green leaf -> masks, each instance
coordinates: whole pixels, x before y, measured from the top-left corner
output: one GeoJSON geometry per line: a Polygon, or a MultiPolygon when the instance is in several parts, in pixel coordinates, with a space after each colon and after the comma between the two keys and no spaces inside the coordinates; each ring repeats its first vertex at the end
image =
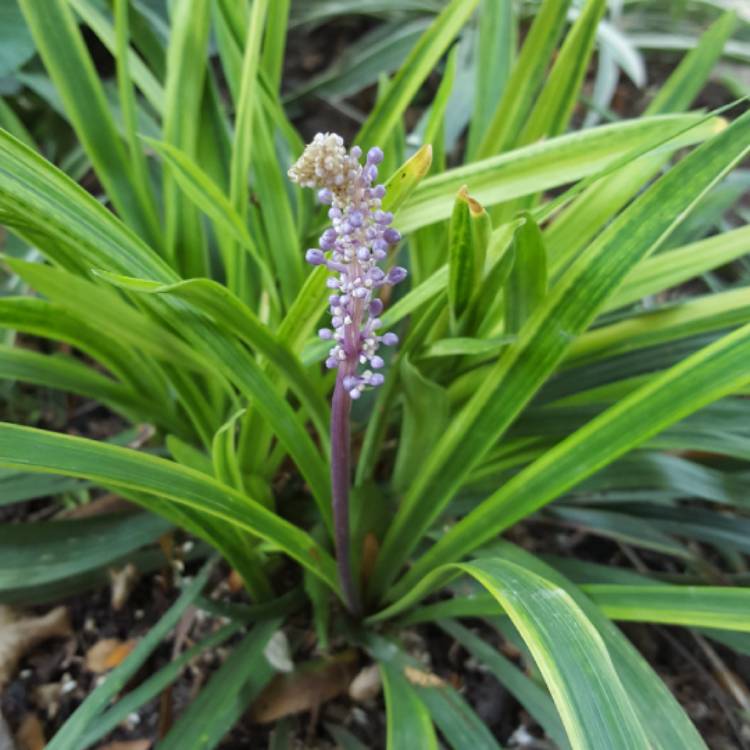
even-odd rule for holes
{"type": "Polygon", "coordinates": [[[613,666],[607,647],[596,629],[566,591],[555,584],[520,566],[502,559],[484,559],[459,566],[479,581],[502,606],[522,636],[547,684],[573,748],[647,748],[650,743],[634,711],[628,695],[613,666]]]}
{"type": "Polygon", "coordinates": [[[494,155],[513,147],[536,97],[552,55],[565,26],[569,0],[544,0],[536,15],[527,35],[521,52],[516,61],[502,97],[494,111],[492,119],[477,151],[476,156],[481,159],[494,155]]]}
{"type": "Polygon", "coordinates": [[[500,336],[490,339],[484,339],[460,337],[441,339],[430,345],[419,357],[423,359],[437,357],[464,356],[483,356],[497,354],[506,346],[515,340],[515,336],[500,336]]]}
{"type": "Polygon", "coordinates": [[[406,202],[430,169],[432,162],[432,146],[428,143],[422,146],[397,170],[393,173],[385,183],[386,193],[383,199],[383,208],[397,214],[402,206],[406,202]]]}
{"type": "Polygon", "coordinates": [[[51,475],[42,475],[11,471],[0,471],[0,505],[6,505],[32,499],[43,498],[68,492],[80,492],[85,490],[89,487],[88,483],[66,477],[51,475]]]}
{"type": "MultiPolygon", "coordinates": [[[[74,314],[78,320],[74,325],[80,326],[82,321],[91,320],[93,311],[106,309],[110,314],[96,317],[96,329],[100,334],[99,339],[107,339],[136,348],[152,357],[201,373],[206,373],[210,366],[178,337],[163,325],[153,321],[145,314],[123,300],[119,294],[107,286],[102,286],[63,269],[42,263],[31,263],[23,260],[5,257],[4,262],[35,290],[62,308],[74,314]]],[[[52,317],[60,317],[60,312],[50,311],[52,317]]],[[[104,346],[107,342],[99,340],[97,346],[104,346]]],[[[142,358],[138,365],[144,367],[142,358]]]]}
{"type": "Polygon", "coordinates": [[[319,73],[302,82],[284,97],[286,103],[290,104],[315,97],[336,101],[354,94],[376,83],[379,76],[397,70],[403,63],[430,21],[429,17],[420,17],[406,22],[398,21],[387,22],[375,26],[372,30],[358,37],[357,44],[344,47],[334,58],[332,63],[319,73]]]}
{"type": "MultiPolygon", "coordinates": [[[[509,346],[439,442],[424,470],[411,486],[384,541],[373,578],[374,591],[383,594],[404,560],[474,466],[495,442],[550,375],[567,350],[573,338],[585,330],[619,282],[642,259],[655,249],[684,213],[744,155],[750,135],[750,115],[744,115],[710,141],[694,151],[643,194],[578,257],[520,331],[517,341],[509,346]]],[[[676,367],[666,378],[675,381],[697,398],[684,402],[674,398],[671,411],[662,414],[662,427],[693,411],[690,404],[708,403],[723,394],[728,386],[734,387],[745,382],[737,366],[737,352],[749,347],[747,331],[707,349],[732,369],[723,372],[722,385],[712,389],[702,379],[680,378],[685,370],[676,367]]],[[[486,526],[492,502],[486,503],[451,530],[432,551],[447,545],[471,522],[473,541],[486,532],[497,533],[501,525],[486,526]],[[476,527],[476,513],[483,517],[476,527]]],[[[655,422],[655,412],[649,412],[633,431],[620,428],[616,439],[634,445],[630,438],[655,422]]],[[[544,499],[523,509],[516,499],[512,521],[544,503],[544,499]]],[[[665,396],[654,385],[664,378],[653,381],[641,393],[652,396],[658,402],[665,396]]],[[[404,580],[415,580],[431,568],[417,563],[404,580]]],[[[703,363],[701,370],[713,371],[713,363],[704,362],[705,352],[690,364],[703,363]]],[[[607,452],[613,443],[599,440],[595,448],[607,452]]],[[[539,462],[539,468],[561,449],[559,445],[539,462]]],[[[576,455],[577,467],[591,466],[590,452],[583,463],[576,455]]],[[[499,492],[504,493],[517,482],[518,475],[499,492]]],[[[548,479],[562,475],[558,473],[539,472],[548,479]]],[[[618,405],[618,409],[633,399],[627,399],[618,405]]],[[[436,559],[429,553],[430,567],[436,559]]]]}
{"type": "Polygon", "coordinates": [[[148,513],[105,515],[97,518],[0,525],[0,598],[22,591],[30,594],[31,590],[112,565],[144,546],[153,542],[172,528],[170,522],[148,513]]]}
{"type": "Polygon", "coordinates": [[[183,192],[195,206],[213,221],[216,229],[227,233],[247,251],[258,265],[263,275],[265,288],[276,306],[278,306],[275,281],[269,266],[259,252],[251,236],[243,219],[222,190],[213,180],[187,153],[168,143],[143,138],[157,152],[169,167],[173,177],[183,192]]]}
{"type": "MultiPolygon", "coordinates": [[[[110,16],[104,13],[98,0],[66,0],[86,25],[97,37],[116,60],[121,60],[118,50],[118,35],[120,31],[110,16]]],[[[155,112],[161,114],[164,104],[164,89],[157,77],[134,50],[129,49],[127,62],[128,76],[143,95],[155,112]]],[[[133,32],[140,50],[140,43],[144,42],[143,27],[139,25],[137,9],[131,6],[129,15],[133,25],[133,32]]],[[[159,40],[159,53],[163,63],[164,50],[159,40]]]]}
{"type": "Polygon", "coordinates": [[[244,409],[237,412],[228,419],[215,434],[212,445],[212,462],[215,476],[220,481],[233,487],[241,492],[245,489],[241,471],[237,457],[235,441],[236,428],[239,420],[245,413],[244,409]]]}
{"type": "Polygon", "coordinates": [[[399,121],[407,107],[450,44],[458,34],[476,7],[478,0],[451,0],[414,46],[397,74],[389,84],[386,93],[378,101],[354,140],[365,149],[383,143],[399,121]]]}
{"type": "Polygon", "coordinates": [[[387,750],[437,750],[438,744],[428,710],[408,681],[398,669],[388,663],[380,662],[380,667],[386,706],[387,731],[386,744],[387,750]]]}
{"type": "Polygon", "coordinates": [[[250,631],[189,705],[159,745],[162,750],[181,750],[188,747],[198,750],[210,750],[217,746],[245,711],[247,707],[274,675],[274,670],[265,657],[264,650],[270,638],[280,625],[279,619],[257,625],[250,631]]]}
{"type": "Polygon", "coordinates": [[[451,318],[454,329],[457,329],[461,320],[471,304],[480,286],[485,263],[486,252],[491,230],[490,219],[482,206],[470,196],[465,185],[458,193],[451,218],[449,230],[449,272],[448,297],[451,308],[451,318]]]}
{"type": "MultiPolygon", "coordinates": [[[[257,113],[258,79],[261,45],[269,4],[268,0],[258,0],[253,3],[247,23],[244,41],[244,49],[237,103],[229,173],[229,197],[235,209],[243,219],[248,215],[248,175],[250,171],[257,113]]],[[[229,254],[227,272],[227,282],[230,289],[238,294],[241,299],[246,299],[248,294],[248,282],[244,255],[233,257],[229,254]]]]}
{"type": "MultiPolygon", "coordinates": [[[[163,137],[165,142],[183,151],[191,157],[197,156],[200,119],[199,115],[206,74],[206,58],[208,41],[210,4],[208,0],[178,0],[172,4],[163,113],[163,137]]],[[[164,172],[163,195],[167,255],[173,265],[187,276],[208,276],[208,261],[203,230],[199,217],[192,205],[178,189],[176,179],[169,167],[164,172]]]]}
{"type": "Polygon", "coordinates": [[[649,295],[675,287],[710,270],[723,266],[750,252],[750,227],[741,227],[676,249],[660,253],[637,266],[626,278],[623,284],[608,301],[604,309],[613,310],[639,300],[649,295]]]}
{"type": "Polygon", "coordinates": [[[116,276],[102,272],[102,276],[113,283],[128,288],[136,288],[142,293],[173,295],[188,302],[209,315],[225,330],[244,340],[260,354],[273,364],[280,376],[291,388],[306,408],[315,424],[322,442],[327,451],[329,422],[329,408],[298,360],[257,317],[249,307],[243,303],[225,287],[217,282],[207,279],[196,279],[169,285],[164,285],[116,276]]]}
{"type": "Polygon", "coordinates": [[[742,288],[699,297],[689,298],[683,302],[635,315],[628,319],[587,332],[573,344],[566,357],[566,365],[577,365],[626,352],[649,347],[674,340],[686,338],[708,332],[730,329],[750,321],[750,288],[742,288]]]}
{"type": "Polygon", "coordinates": [[[567,36],[558,54],[542,90],[525,123],[518,139],[518,145],[533,142],[541,138],[559,135],[565,131],[579,96],[581,87],[594,47],[594,43],[599,22],[607,6],[606,0],[588,0],[567,36]]]}
{"type": "Polygon", "coordinates": [[[504,295],[505,303],[505,331],[509,334],[516,334],[532,315],[543,300],[547,292],[547,255],[543,236],[538,226],[530,214],[526,214],[524,223],[515,231],[512,248],[514,259],[505,287],[504,295]]]}
{"type": "Polygon", "coordinates": [[[688,108],[705,84],[716,63],[720,58],[726,43],[730,38],[736,26],[737,17],[735,13],[730,11],[723,14],[702,36],[699,43],[686,55],[664,84],[658,90],[648,107],[647,114],[680,111],[688,108]]]}
{"type": "Polygon", "coordinates": [[[403,355],[400,359],[400,381],[403,387],[403,415],[400,432],[399,445],[393,472],[392,485],[399,492],[407,488],[429,455],[436,439],[445,429],[449,422],[449,404],[446,391],[439,385],[422,374],[418,368],[412,364],[408,355],[403,355]]]}
{"type": "Polygon", "coordinates": [[[460,522],[414,566],[398,586],[403,592],[420,575],[447,559],[453,559],[494,536],[519,518],[526,516],[651,436],[733,390],[750,379],[742,363],[750,352],[750,326],[745,326],[684,360],[674,367],[648,382],[553,448],[513,478],[460,522]]]}
{"type": "Polygon", "coordinates": [[[202,473],[166,460],[131,450],[87,440],[4,423],[0,423],[0,466],[82,477],[105,486],[120,487],[154,495],[227,522],[262,537],[294,558],[337,590],[335,566],[329,554],[307,534],[244,495],[202,473]]]}
{"type": "Polygon", "coordinates": [[[68,116],[108,195],[120,214],[146,239],[158,248],[161,235],[153,205],[149,204],[148,198],[138,191],[132,167],[113,120],[99,79],[74,18],[65,0],[17,0],[23,11],[39,52],[63,102],[68,116]]]}
{"type": "Polygon", "coordinates": [[[480,10],[479,39],[475,66],[476,72],[476,83],[473,114],[469,122],[469,128],[465,161],[473,161],[476,157],[476,151],[487,130],[495,109],[502,96],[512,69],[517,45],[517,22],[513,3],[495,2],[495,0],[483,0],[480,10]]]}
{"type": "MultiPolygon", "coordinates": [[[[637,159],[622,169],[585,189],[556,219],[547,232],[548,246],[554,254],[551,259],[551,268],[554,276],[598,232],[600,228],[653,178],[666,163],[666,155],[650,154],[637,159]]],[[[664,95],[658,95],[646,111],[646,115],[655,115],[687,109],[703,87],[710,72],[719,57],[733,25],[730,15],[727,14],[714,24],[663,85],[664,95]]]]}
{"type": "Polygon", "coordinates": [[[440,680],[429,680],[434,676],[424,672],[424,665],[409,655],[395,642],[369,632],[365,638],[365,646],[373,658],[380,664],[388,667],[393,674],[406,676],[417,697],[427,708],[433,720],[451,747],[460,750],[470,747],[479,750],[500,750],[499,746],[486,726],[473,710],[449,684],[440,680]]]}
{"type": "Polygon", "coordinates": [[[19,68],[35,54],[34,42],[16,0],[7,0],[0,8],[0,78],[10,75],[19,68]]]}
{"type": "MultiPolygon", "coordinates": [[[[616,626],[608,620],[583,592],[554,569],[537,558],[521,549],[505,542],[496,542],[483,551],[484,556],[506,560],[560,587],[571,597],[598,631],[606,646],[617,674],[625,687],[630,700],[637,710],[641,723],[647,731],[653,747],[662,750],[670,750],[675,747],[705,750],[705,746],[696,730],[670,691],[645,660],[616,626]]],[[[421,598],[439,580],[444,580],[453,575],[443,568],[435,571],[394,606],[368,619],[374,622],[402,610],[421,598]]]]}
{"type": "Polygon", "coordinates": [[[170,405],[165,405],[147,395],[143,395],[99,373],[74,359],[62,356],[45,355],[15,347],[0,346],[0,379],[10,379],[74,393],[101,402],[135,422],[150,419],[181,432],[183,428],[170,405]]]}
{"type": "Polygon", "coordinates": [[[657,147],[669,151],[704,140],[717,132],[724,122],[716,118],[706,119],[699,115],[671,115],[662,117],[644,118],[584,130],[520,148],[508,153],[488,158],[425,179],[399,213],[396,224],[402,232],[409,232],[448,218],[452,211],[455,195],[462,185],[468,185],[473,196],[486,207],[567,184],[598,173],[635,150],[657,147]]]}
{"type": "Polygon", "coordinates": [[[288,20],[290,8],[290,0],[282,0],[274,4],[274,12],[269,15],[268,21],[265,32],[261,64],[261,68],[268,80],[270,86],[274,92],[278,92],[281,82],[288,27],[288,20]]]}
{"type": "Polygon", "coordinates": [[[288,197],[286,176],[279,168],[279,158],[274,145],[274,131],[269,119],[259,108],[254,121],[255,136],[252,167],[254,176],[254,187],[260,206],[260,212],[263,219],[266,253],[270,258],[281,286],[282,296],[287,307],[292,304],[303,283],[305,275],[303,257],[294,223],[294,217],[288,197]]]}
{"type": "Polygon", "coordinates": [[[694,627],[705,627],[750,633],[750,590],[745,588],[725,587],[651,585],[646,586],[613,584],[589,584],[581,588],[609,618],[622,621],[651,622],[694,627]]]}

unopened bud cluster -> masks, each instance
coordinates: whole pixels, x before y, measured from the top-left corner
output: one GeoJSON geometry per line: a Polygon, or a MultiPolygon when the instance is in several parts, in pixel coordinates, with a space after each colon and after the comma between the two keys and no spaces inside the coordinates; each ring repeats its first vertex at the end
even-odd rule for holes
{"type": "Polygon", "coordinates": [[[387,248],[400,242],[400,233],[391,227],[392,213],[382,210],[381,202],[385,194],[385,186],[375,183],[383,153],[378,147],[369,149],[364,166],[360,162],[362,150],[356,145],[347,153],[340,135],[318,133],[288,174],[290,179],[304,187],[317,189],[320,202],[331,206],[328,213],[333,225],[322,233],[318,248],[307,250],[306,261],[313,265],[324,265],[334,273],[326,282],[333,293],[329,298],[332,328],[319,330],[320,337],[333,342],[326,363],[329,368],[339,368],[343,375],[343,385],[353,399],[358,398],[365,387],[381,385],[383,377],[378,371],[385,363],[377,353],[380,344],[393,345],[399,341],[394,333],[378,334],[383,303],[375,294],[382,285],[395,285],[406,277],[406,270],[395,266],[387,274],[377,265],[387,257],[387,248]]]}

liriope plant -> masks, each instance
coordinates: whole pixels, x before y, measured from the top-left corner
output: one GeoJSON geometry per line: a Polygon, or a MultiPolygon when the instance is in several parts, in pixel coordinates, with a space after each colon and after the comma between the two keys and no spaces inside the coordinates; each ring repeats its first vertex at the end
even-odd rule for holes
{"type": "MultiPolygon", "coordinates": [[[[41,260],[6,257],[7,266],[32,293],[0,297],[0,326],[67,344],[88,357],[43,354],[7,344],[0,349],[2,377],[62,390],[102,403],[131,423],[153,425],[154,437],[140,450],[123,446],[132,435],[103,442],[7,423],[0,425],[3,502],[47,494],[68,481],[111,490],[153,513],[96,522],[97,550],[64,543],[70,528],[12,530],[0,585],[5,600],[43,600],[69,586],[90,586],[102,571],[176,525],[220,552],[243,580],[252,604],[229,611],[201,596],[212,566],[205,566],[145,640],[79,707],[48,745],[53,750],[89,748],[173,680],[196,654],[248,629],[233,653],[159,746],[165,748],[214,747],[275,675],[265,647],[291,614],[306,612],[322,649],[350,649],[379,665],[387,716],[387,748],[500,746],[456,688],[426,672],[399,639],[403,629],[431,621],[493,672],[558,746],[580,748],[701,748],[703,741],[674,696],[612,621],[680,624],[746,650],[750,605],[739,559],[747,550],[748,387],[750,383],[750,294],[745,286],[643,307],[639,302],[728,263],[750,250],[750,233],[743,227],[704,236],[719,224],[709,202],[750,148],[750,114],[687,113],[732,32],[733,16],[722,16],[683,60],[641,117],[582,130],[569,129],[606,4],[588,0],[569,25],[566,1],[544,0],[516,54],[518,24],[509,3],[451,0],[425,26],[394,76],[380,83],[377,100],[351,145],[334,133],[321,133],[307,146],[288,118],[279,93],[290,2],[179,0],[171,4],[168,39],[161,38],[142,4],[116,0],[110,13],[91,0],[19,0],[48,78],[98,184],[93,195],[34,150],[32,133],[6,113],[0,139],[0,221],[41,260]],[[669,556],[681,566],[677,577],[532,554],[500,535],[531,515],[669,556]],[[121,692],[190,605],[231,616],[230,622],[130,691],[121,692]],[[458,165],[449,167],[447,144],[461,87],[456,41],[469,23],[476,48],[468,133],[458,165]],[[458,620],[479,617],[522,649],[525,672],[458,620]],[[102,86],[77,23],[85,23],[116,59],[115,85],[102,86]],[[436,67],[443,77],[423,121],[407,139],[403,114],[436,67]],[[702,548],[682,541],[698,541],[726,556],[725,586],[704,586],[702,548]],[[722,505],[721,513],[680,501],[687,496],[722,505]],[[36,562],[46,548],[55,549],[56,566],[36,562]],[[219,66],[206,65],[214,38],[219,66]]],[[[329,731],[342,746],[358,746],[341,726],[329,731]]]]}

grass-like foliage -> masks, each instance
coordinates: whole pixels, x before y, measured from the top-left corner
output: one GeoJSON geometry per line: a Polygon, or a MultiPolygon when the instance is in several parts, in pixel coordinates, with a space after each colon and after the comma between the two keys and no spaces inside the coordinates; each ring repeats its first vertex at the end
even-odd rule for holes
{"type": "MultiPolygon", "coordinates": [[[[81,482],[111,490],[156,514],[96,527],[97,545],[66,545],[61,531],[28,529],[25,549],[0,574],[0,597],[39,601],[67,583],[91,585],[99,570],[176,525],[214,547],[242,577],[252,603],[235,622],[110,704],[191,603],[201,607],[205,570],[130,657],[79,708],[48,746],[52,750],[84,750],[173,680],[191,657],[253,622],[253,628],[159,748],[213,748],[274,674],[264,646],[292,612],[308,612],[322,646],[354,647],[381,665],[391,750],[448,745],[458,750],[500,747],[463,698],[449,684],[420,679],[398,639],[399,628],[435,621],[501,680],[560,747],[701,749],[703,741],[669,690],[611,620],[678,624],[740,639],[750,628],[750,592],[737,586],[700,586],[708,549],[726,557],[728,584],[740,554],[748,552],[747,490],[750,453],[750,289],[742,285],[667,303],[656,295],[750,252],[750,232],[745,227],[708,236],[694,216],[710,215],[723,182],[750,150],[750,114],[688,112],[733,30],[734,17],[721,16],[683,60],[640,117],[576,129],[571,125],[605,9],[605,0],[587,0],[574,15],[564,0],[543,0],[516,51],[519,23],[509,3],[453,0],[411,17],[403,32],[409,46],[392,77],[381,77],[376,102],[353,142],[380,170],[383,220],[381,266],[361,299],[383,298],[382,326],[401,340],[368,360],[385,378],[363,375],[345,341],[354,322],[339,318],[342,366],[315,332],[330,325],[326,262],[343,272],[330,233],[304,263],[329,221],[314,192],[286,178],[306,145],[286,114],[279,85],[289,24],[289,1],[175,0],[165,29],[142,2],[78,0],[18,0],[43,68],[27,80],[49,91],[77,137],[75,152],[58,167],[40,155],[21,121],[3,108],[0,138],[0,221],[31,254],[4,258],[24,292],[0,298],[0,327],[68,344],[81,355],[40,353],[6,343],[0,347],[0,376],[93,398],[134,424],[149,423],[157,432],[145,450],[6,423],[0,424],[3,504],[51,492],[58,482],[81,482]],[[551,561],[500,539],[503,531],[532,515],[673,557],[684,573],[670,581],[571,560],[551,561]],[[485,617],[520,644],[541,680],[529,677],[456,620],[485,617]],[[419,127],[407,139],[403,115],[436,69],[442,77],[419,127]],[[84,43],[80,22],[111,52],[117,66],[113,79],[103,84],[84,43]],[[469,69],[474,97],[467,110],[458,97],[469,69]],[[680,503],[687,495],[722,505],[722,512],[680,503]],[[89,193],[76,180],[91,168],[97,181],[89,193]],[[30,564],[47,547],[57,565],[30,564]],[[460,166],[447,167],[448,153],[461,155],[460,166]]],[[[309,93],[351,88],[356,65],[293,93],[289,106],[309,93]]],[[[362,316],[356,302],[341,315],[362,316]]]]}

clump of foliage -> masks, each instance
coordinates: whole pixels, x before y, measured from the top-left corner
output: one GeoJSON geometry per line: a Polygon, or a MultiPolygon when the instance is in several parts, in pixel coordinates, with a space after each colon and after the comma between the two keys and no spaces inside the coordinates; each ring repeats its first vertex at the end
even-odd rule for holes
{"type": "MultiPolygon", "coordinates": [[[[181,0],[172,3],[167,38],[142,3],[114,0],[112,13],[90,0],[19,0],[26,24],[97,184],[93,195],[39,154],[21,121],[5,112],[0,140],[0,219],[23,247],[37,250],[42,258],[5,257],[17,280],[38,294],[0,297],[0,327],[69,344],[88,358],[43,354],[7,344],[0,347],[0,375],[93,398],[134,424],[152,424],[157,432],[147,451],[8,423],[0,424],[0,465],[16,483],[36,471],[108,488],[151,512],[96,530],[112,543],[59,549],[59,563],[23,580],[27,592],[43,593],[129,554],[173,524],[215,548],[241,576],[253,604],[234,612],[235,620],[110,705],[189,605],[216,608],[200,596],[210,569],[204,569],[132,655],[83,703],[48,746],[53,750],[87,748],[176,677],[191,657],[254,624],[236,650],[161,744],[164,749],[215,746],[275,674],[264,647],[292,613],[307,612],[323,649],[353,647],[379,664],[384,685],[388,748],[437,747],[437,731],[451,748],[498,748],[496,740],[454,688],[425,676],[399,642],[399,629],[433,621],[494,673],[561,748],[701,748],[704,743],[673,695],[611,620],[684,624],[737,644],[750,628],[750,593],[739,586],[699,586],[704,562],[694,539],[726,556],[729,582],[747,548],[748,387],[750,383],[750,291],[744,286],[644,307],[638,302],[732,261],[750,250],[747,227],[704,237],[691,223],[750,149],[750,113],[729,121],[708,112],[687,113],[733,30],[733,16],[719,17],[638,118],[569,131],[606,3],[588,0],[569,25],[564,0],[543,0],[517,54],[514,47],[518,23],[509,3],[451,0],[425,25],[393,78],[381,81],[376,102],[347,153],[340,138],[320,135],[316,162],[288,118],[279,93],[290,2],[181,0]],[[551,561],[500,538],[503,531],[535,514],[673,556],[685,567],[676,581],[571,559],[551,561]],[[456,39],[476,15],[474,97],[459,166],[448,167],[446,139],[458,118],[451,96],[464,84],[456,39]],[[541,679],[525,674],[464,626],[460,618],[482,618],[519,644],[541,679]],[[77,24],[78,17],[111,52],[117,65],[114,85],[102,85],[77,24]],[[418,129],[406,139],[403,114],[443,59],[441,81],[418,129]],[[681,503],[687,494],[722,505],[722,512],[681,503]],[[330,305],[334,324],[315,341],[330,305]],[[218,66],[206,65],[214,41],[218,66]]],[[[50,542],[30,531],[24,561],[50,542]]],[[[20,597],[18,578],[4,593],[20,597]]]]}

